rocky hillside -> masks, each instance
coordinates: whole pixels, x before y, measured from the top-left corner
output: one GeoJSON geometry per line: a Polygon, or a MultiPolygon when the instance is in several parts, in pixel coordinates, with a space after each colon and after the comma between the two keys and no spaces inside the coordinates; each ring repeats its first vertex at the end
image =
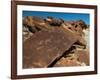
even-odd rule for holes
{"type": "Polygon", "coordinates": [[[86,34],[89,33],[89,28],[85,23],[85,22],[81,20],[75,21],[66,21],[62,19],[57,19],[53,17],[42,18],[40,17],[32,16],[28,16],[23,18],[23,53],[23,68],[35,68],[52,67],[60,67],[77,66],[85,66],[89,65],[89,50],[87,46],[88,46],[88,39],[86,39],[90,36],[86,34]]]}

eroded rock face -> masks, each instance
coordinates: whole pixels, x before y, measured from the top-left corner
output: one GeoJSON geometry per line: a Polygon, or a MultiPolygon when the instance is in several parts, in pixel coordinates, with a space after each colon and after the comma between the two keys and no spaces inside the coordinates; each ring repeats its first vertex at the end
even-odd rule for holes
{"type": "Polygon", "coordinates": [[[65,21],[62,19],[56,19],[52,17],[47,17],[46,19],[34,16],[28,16],[23,18],[23,68],[35,68],[52,67],[60,67],[77,66],[84,66],[89,65],[89,51],[87,46],[87,42],[85,38],[85,33],[82,31],[84,30],[88,27],[87,26],[84,21],[81,20],[77,21],[65,21]]]}

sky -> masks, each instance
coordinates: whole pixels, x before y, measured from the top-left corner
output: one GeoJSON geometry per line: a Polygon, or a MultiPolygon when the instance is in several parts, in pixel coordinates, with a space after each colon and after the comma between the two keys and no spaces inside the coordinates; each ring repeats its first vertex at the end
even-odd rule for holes
{"type": "Polygon", "coordinates": [[[82,20],[88,25],[90,24],[90,15],[85,13],[71,13],[57,12],[50,12],[36,11],[23,11],[22,17],[23,15],[23,17],[28,16],[37,16],[45,18],[48,16],[54,17],[55,18],[59,18],[57,19],[62,18],[64,20],[68,21],[73,20],[71,21],[82,20]]]}

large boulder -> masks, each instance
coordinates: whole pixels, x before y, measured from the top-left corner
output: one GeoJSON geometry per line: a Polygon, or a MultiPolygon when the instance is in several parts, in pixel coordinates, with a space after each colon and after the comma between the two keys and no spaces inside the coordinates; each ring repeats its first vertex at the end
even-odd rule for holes
{"type": "Polygon", "coordinates": [[[62,30],[64,29],[56,28],[54,30],[50,31],[41,31],[34,34],[33,35],[33,36],[24,42],[23,51],[23,68],[33,68],[37,67],[35,68],[47,67],[54,61],[63,55],[65,51],[69,50],[70,47],[77,41],[78,37],[76,35],[69,31],[68,30],[64,31],[62,30]]]}

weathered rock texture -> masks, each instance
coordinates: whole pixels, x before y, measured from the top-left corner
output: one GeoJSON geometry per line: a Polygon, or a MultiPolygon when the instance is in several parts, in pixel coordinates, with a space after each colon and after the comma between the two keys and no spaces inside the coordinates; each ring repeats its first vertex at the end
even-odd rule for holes
{"type": "Polygon", "coordinates": [[[60,67],[77,66],[84,66],[89,65],[89,50],[87,48],[87,42],[85,38],[85,32],[84,34],[83,30],[87,29],[87,26],[84,21],[81,20],[77,21],[65,21],[62,19],[56,19],[52,17],[47,17],[46,19],[34,16],[28,16],[23,18],[23,68],[35,68],[52,67],[60,67]]]}

